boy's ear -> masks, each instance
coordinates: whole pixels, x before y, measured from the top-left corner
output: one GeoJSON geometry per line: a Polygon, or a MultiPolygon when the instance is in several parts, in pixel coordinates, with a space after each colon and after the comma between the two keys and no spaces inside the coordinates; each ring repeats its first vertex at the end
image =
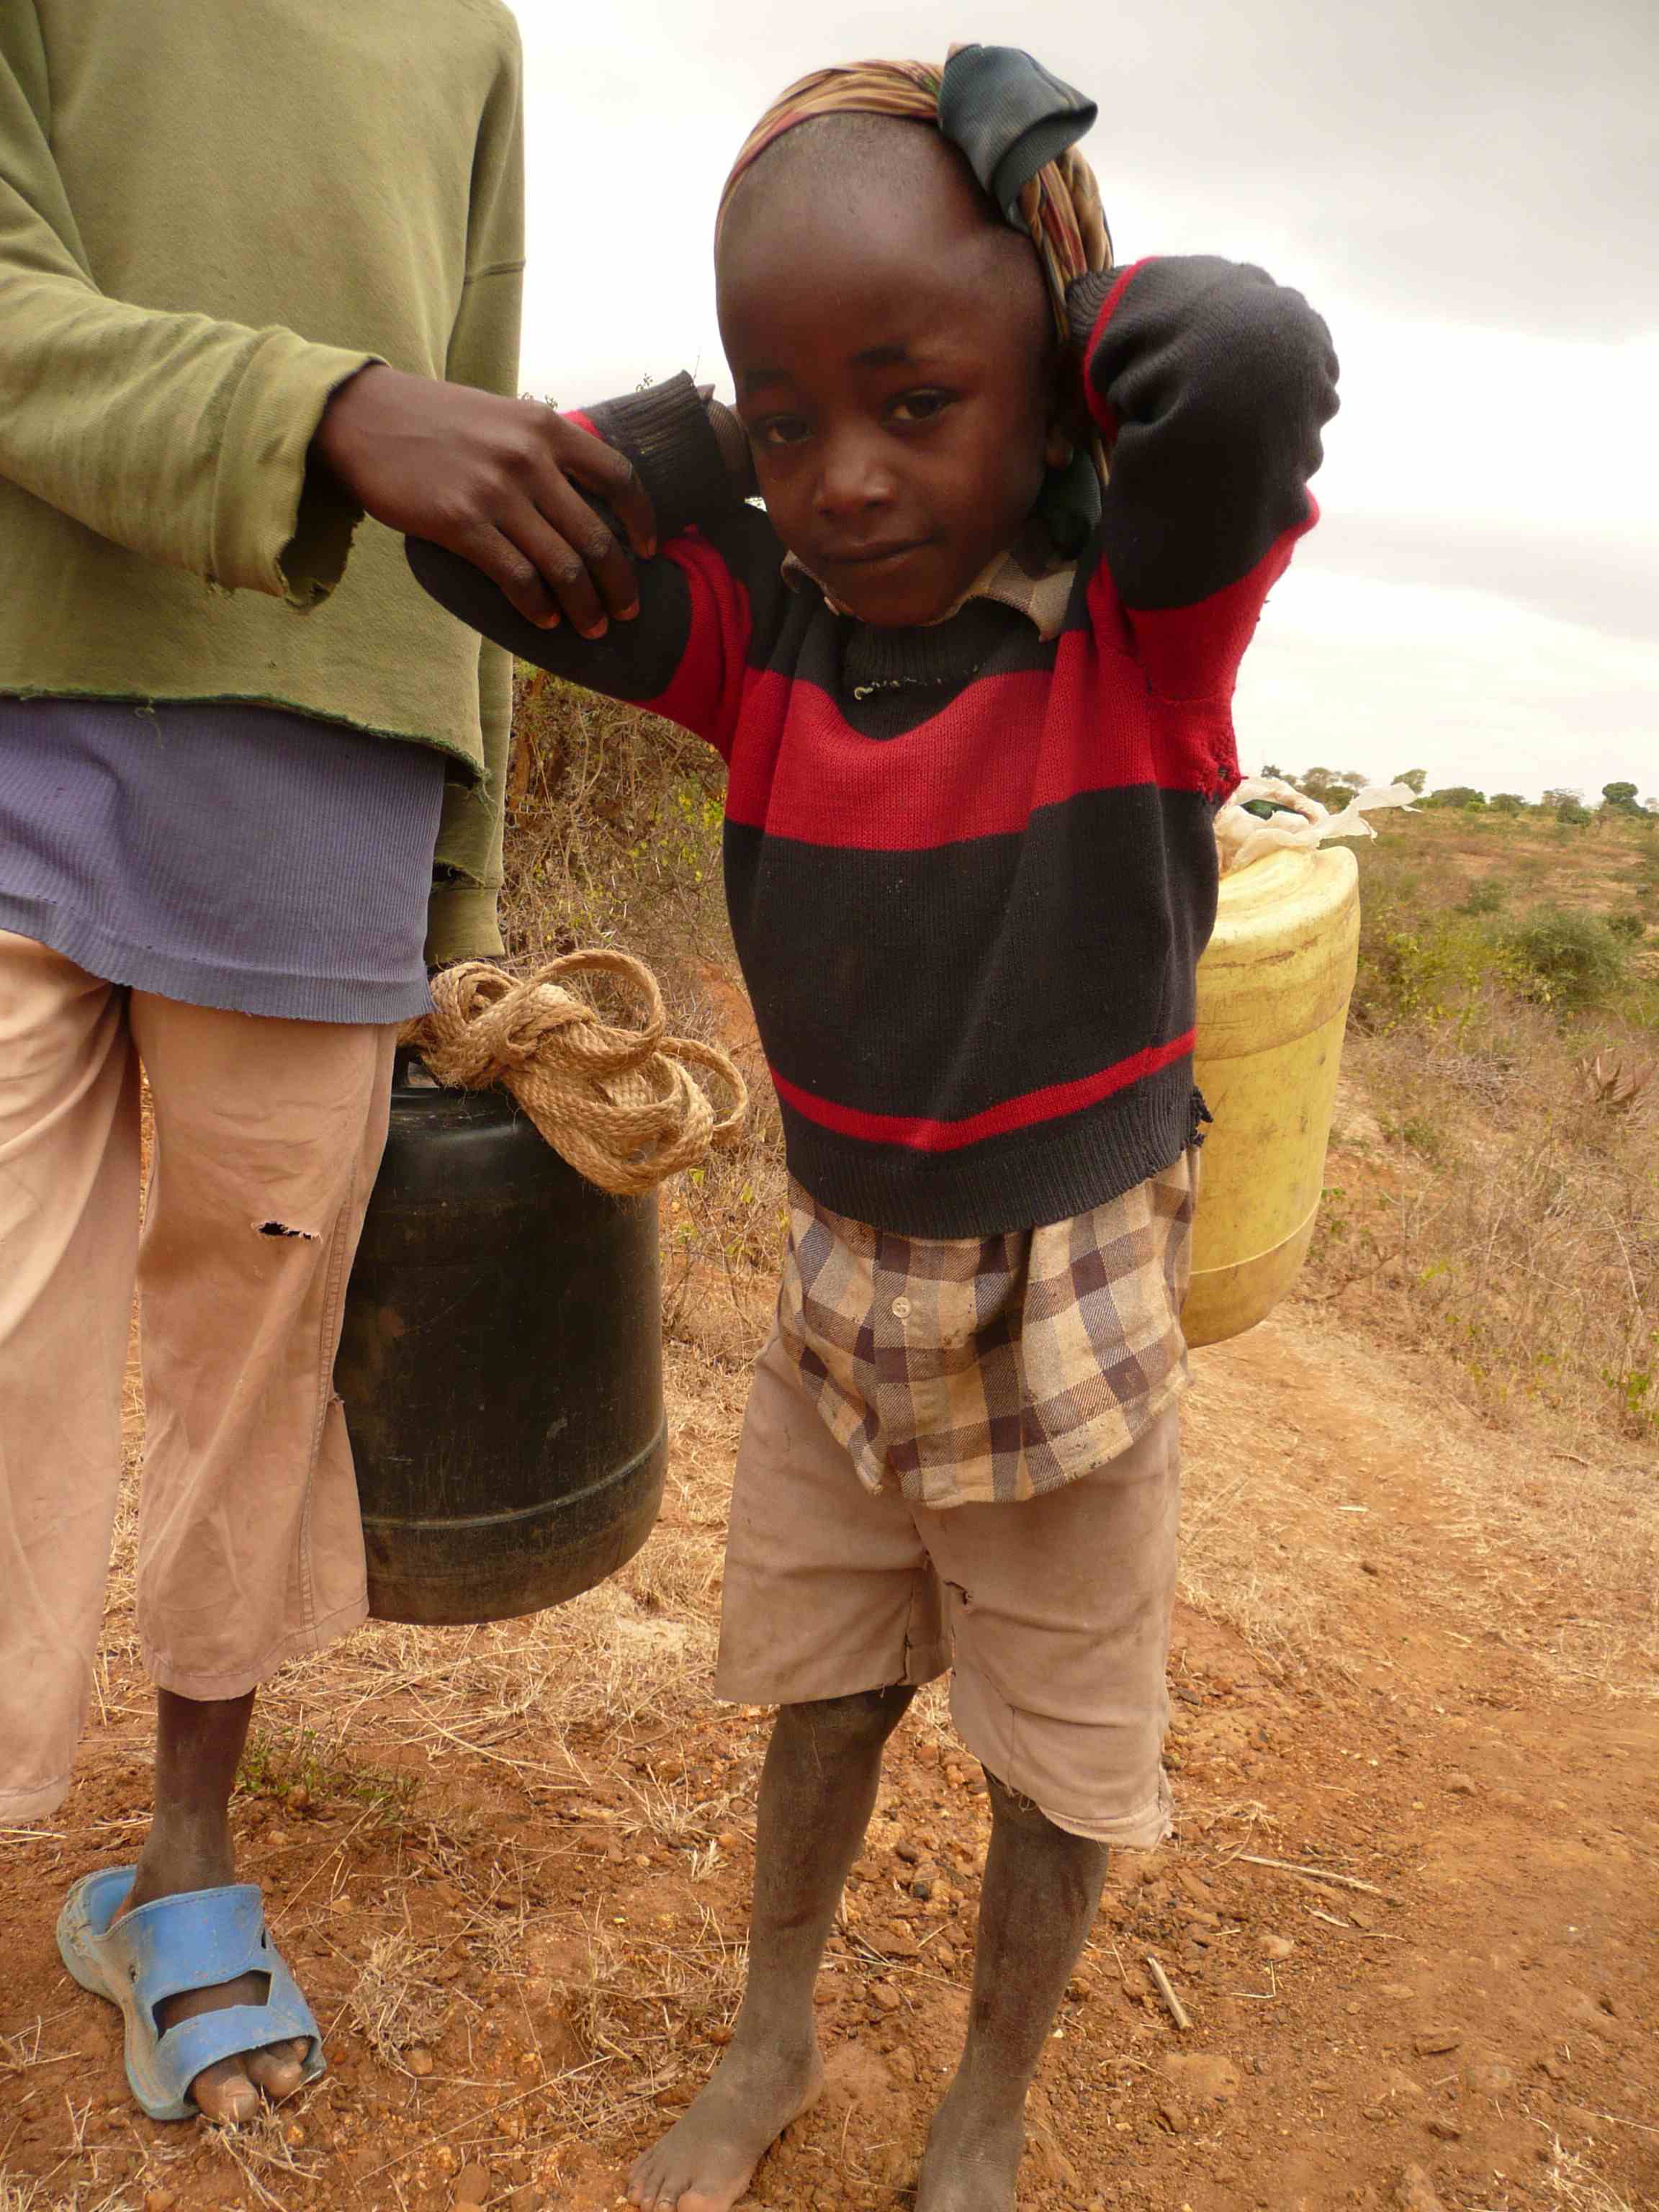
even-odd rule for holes
{"type": "Polygon", "coordinates": [[[1069,465],[1078,447],[1088,436],[1089,422],[1081,386],[1079,362],[1072,347],[1059,348],[1051,375],[1048,425],[1045,444],[1045,462],[1049,470],[1064,469],[1069,465]]]}

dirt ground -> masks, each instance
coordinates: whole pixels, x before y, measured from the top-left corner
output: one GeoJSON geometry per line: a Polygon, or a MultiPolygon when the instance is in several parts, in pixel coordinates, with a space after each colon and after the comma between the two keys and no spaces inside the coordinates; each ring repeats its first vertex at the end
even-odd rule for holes
{"type": "MultiPolygon", "coordinates": [[[[1176,1626],[1170,1763],[1182,1811],[1176,1840],[1157,1854],[1121,1856],[1033,2099],[1024,2205],[1182,2212],[1323,2212],[1323,2207],[1621,2208],[1659,2203],[1658,1714],[1643,1622],[1607,1604],[1598,1561],[1652,1541],[1638,1486],[1597,1488],[1601,1465],[1553,1437],[1488,1431],[1328,1310],[1304,1303],[1195,1360],[1188,1421],[1188,1592],[1176,1626]],[[1191,2020],[1178,2028],[1151,1981],[1157,1959],[1191,2020]],[[1551,1541],[1573,1496],[1584,1542],[1551,1541]]],[[[275,2120],[240,2137],[143,2122],[124,2090],[116,2016],[64,1979],[52,1937],[69,1881],[131,1853],[144,1802],[146,1701],[118,1589],[98,1716],[70,1802],[46,1831],[0,1837],[0,2212],[280,2207],[610,2206],[629,2155],[690,2099],[726,2039],[738,1985],[763,1716],[716,1710],[706,1697],[725,1483],[744,1385],[740,1362],[703,1346],[671,1348],[676,1459],[660,1530],[622,1580],[540,1621],[464,1632],[375,1628],[284,1680],[264,1702],[235,1818],[247,1874],[264,1883],[276,1933],[324,2024],[332,2071],[275,2120]]],[[[902,2205],[963,2027],[985,1796],[933,1698],[902,1730],[821,1987],[830,2090],[761,2170],[755,2200],[769,2206],[902,2205]]]]}

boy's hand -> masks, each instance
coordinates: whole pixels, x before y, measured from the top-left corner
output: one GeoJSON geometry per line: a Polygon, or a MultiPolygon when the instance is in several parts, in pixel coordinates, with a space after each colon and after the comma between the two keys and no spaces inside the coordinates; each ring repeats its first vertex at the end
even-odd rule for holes
{"type": "Polygon", "coordinates": [[[638,611],[638,591],[629,553],[575,486],[581,485],[605,499],[626,529],[634,554],[642,558],[655,550],[653,508],[629,463],[617,451],[545,406],[371,365],[335,392],[314,434],[313,452],[370,516],[407,536],[431,540],[467,560],[492,579],[519,613],[540,627],[552,627],[563,613],[585,637],[603,635],[611,616],[625,620],[638,611]]]}

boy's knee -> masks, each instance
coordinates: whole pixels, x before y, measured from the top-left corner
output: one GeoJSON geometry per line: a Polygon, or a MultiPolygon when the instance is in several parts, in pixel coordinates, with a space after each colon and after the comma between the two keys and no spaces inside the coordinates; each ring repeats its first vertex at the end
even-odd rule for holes
{"type": "Polygon", "coordinates": [[[1040,1808],[1036,1802],[1000,1780],[988,1768],[983,1768],[994,1820],[1000,1825],[1018,1828],[1030,1833],[1060,1839],[1098,1851],[1103,1864],[1109,1854],[1109,1847],[1063,1829],[1040,1808]]]}
{"type": "Polygon", "coordinates": [[[849,1750],[884,1743],[906,1712],[915,1692],[908,1685],[896,1685],[879,1689],[786,1706],[780,1710],[779,1723],[808,1735],[821,1748],[844,1747],[849,1750]]]}

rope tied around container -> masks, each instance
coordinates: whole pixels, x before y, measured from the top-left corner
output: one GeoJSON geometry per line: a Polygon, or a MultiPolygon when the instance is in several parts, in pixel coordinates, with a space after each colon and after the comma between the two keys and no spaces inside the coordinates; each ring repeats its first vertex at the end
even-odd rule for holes
{"type": "Polygon", "coordinates": [[[580,1174],[616,1196],[637,1196],[736,1139],[747,1115],[747,1086],[731,1057],[714,1045],[669,1035],[660,989],[653,973],[640,959],[618,951],[591,950],[558,957],[520,979],[484,961],[458,963],[432,978],[433,1010],[400,1031],[439,1083],[474,1091],[504,1084],[547,1142],[580,1174]],[[581,975],[603,975],[643,1004],[637,1027],[608,1022],[567,983],[581,975]],[[726,1086],[732,1102],[722,1115],[689,1071],[707,1068],[726,1086]]]}

